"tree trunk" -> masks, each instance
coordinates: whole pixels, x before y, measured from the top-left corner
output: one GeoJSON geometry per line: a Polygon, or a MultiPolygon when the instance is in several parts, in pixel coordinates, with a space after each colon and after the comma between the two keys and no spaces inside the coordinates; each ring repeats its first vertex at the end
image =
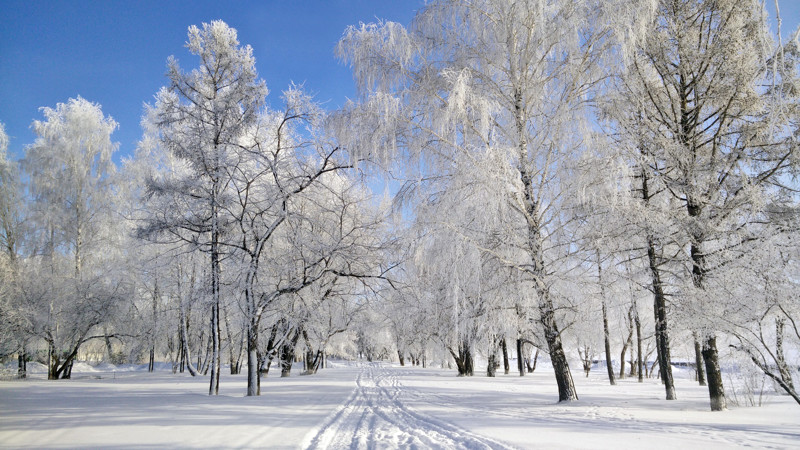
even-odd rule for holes
{"type": "Polygon", "coordinates": [[[294,335],[290,341],[283,344],[281,351],[281,377],[289,377],[291,372],[292,366],[294,360],[295,348],[302,332],[301,330],[296,330],[294,335]]]}
{"type": "Polygon", "coordinates": [[[579,346],[578,350],[579,356],[581,359],[583,369],[587,378],[590,373],[592,364],[591,351],[589,347],[585,345],[583,352],[581,350],[579,346]]]}
{"type": "Polygon", "coordinates": [[[792,373],[786,361],[783,346],[783,341],[785,322],[785,318],[780,317],[775,320],[776,326],[776,343],[775,358],[781,378],[786,386],[792,391],[796,393],[792,377],[792,373]]]}
{"type": "MultiPolygon", "coordinates": [[[[716,337],[714,333],[709,333],[704,337],[701,353],[703,357],[706,373],[711,411],[721,411],[727,409],[722,376],[718,358],[718,353],[716,343],[716,337]]],[[[706,272],[705,255],[703,248],[704,237],[698,233],[693,233],[690,249],[690,255],[692,262],[692,278],[694,287],[701,293],[704,289],[704,280],[706,272]]],[[[698,217],[701,213],[701,209],[691,198],[687,198],[687,210],[690,218],[698,217]]]]}
{"type": "Polygon", "coordinates": [[[65,353],[63,361],[61,360],[55,347],[52,339],[48,339],[49,354],[52,355],[48,369],[48,380],[66,379],[70,379],[74,360],[77,355],[78,351],[84,340],[91,326],[82,333],[74,346],[69,353],[65,353]]]}
{"type": "Polygon", "coordinates": [[[496,338],[492,338],[490,344],[489,355],[487,367],[487,377],[495,377],[497,369],[499,365],[497,354],[497,347],[498,347],[496,338]]]}
{"type": "MultiPolygon", "coordinates": [[[[538,299],[539,319],[543,329],[554,371],[559,393],[559,401],[566,401],[579,400],[571,375],[566,355],[563,349],[562,341],[555,314],[555,307],[548,288],[545,282],[546,272],[544,261],[544,249],[542,233],[542,220],[540,216],[540,203],[533,180],[532,175],[525,164],[528,160],[528,126],[522,90],[518,84],[514,88],[514,116],[518,140],[519,160],[518,170],[523,189],[523,201],[525,217],[527,228],[527,243],[531,267],[528,272],[533,275],[535,288],[538,299]]],[[[516,68],[512,67],[512,74],[516,77],[516,68]]]]}
{"type": "Polygon", "coordinates": [[[181,367],[181,373],[183,371],[184,362],[187,369],[193,377],[199,375],[192,363],[188,345],[188,317],[185,317],[185,310],[183,301],[183,297],[179,301],[179,321],[180,323],[179,334],[182,358],[181,367]]]}
{"type": "Polygon", "coordinates": [[[510,373],[510,368],[508,351],[506,338],[504,337],[503,337],[501,342],[502,348],[503,360],[504,370],[504,374],[507,375],[510,373]]]}
{"type": "Polygon", "coordinates": [[[25,352],[24,346],[21,346],[18,352],[18,367],[17,378],[23,379],[27,378],[27,371],[26,358],[27,356],[25,352]]]}
{"type": "Polygon", "coordinates": [[[709,392],[711,411],[722,411],[727,409],[722,377],[718,357],[718,353],[716,345],[716,336],[712,335],[705,338],[703,345],[702,354],[705,364],[709,392]]]}
{"type": "Polygon", "coordinates": [[[559,393],[559,402],[578,400],[578,396],[574,384],[570,371],[567,358],[563,348],[560,333],[556,324],[554,306],[551,300],[547,294],[543,300],[540,296],[540,320],[544,330],[545,338],[548,344],[549,352],[554,371],[559,393]]]}
{"type": "Polygon", "coordinates": [[[458,353],[454,352],[452,348],[448,348],[456,363],[458,371],[458,376],[473,376],[474,372],[472,353],[469,342],[465,339],[460,339],[458,347],[458,353]]]}
{"type": "Polygon", "coordinates": [[[621,356],[620,361],[620,369],[619,378],[624,380],[625,376],[626,362],[626,355],[628,347],[628,344],[629,340],[623,341],[623,345],[620,356],[621,356]]]}
{"type": "Polygon", "coordinates": [[[524,344],[521,338],[518,338],[516,342],[517,352],[517,358],[519,374],[521,376],[525,376],[525,370],[523,358],[523,348],[524,344]]]}
{"type": "MultiPolygon", "coordinates": [[[[183,341],[182,341],[179,336],[179,355],[180,359],[179,366],[180,373],[184,373],[185,367],[187,361],[185,352],[182,345],[183,341]]],[[[173,373],[175,373],[174,368],[173,369],[173,373]]]]}
{"type": "Polygon", "coordinates": [[[221,312],[223,321],[225,326],[225,334],[227,339],[228,345],[229,368],[231,375],[238,375],[238,370],[236,366],[236,355],[235,353],[233,335],[231,330],[230,323],[227,312],[227,308],[221,308],[221,312]]]}
{"type": "MultiPolygon", "coordinates": [[[[216,300],[212,303],[211,328],[211,365],[211,371],[209,391],[209,395],[218,395],[219,391],[220,359],[220,321],[219,286],[216,284],[216,300]]],[[[218,278],[216,276],[212,278],[218,278]]]]}
{"type": "Polygon", "coordinates": [[[148,370],[148,372],[153,372],[155,363],[155,354],[158,326],[158,301],[159,295],[158,282],[158,278],[156,277],[152,299],[152,313],[153,317],[152,324],[152,331],[150,336],[151,340],[148,370]]]}
{"type": "Polygon", "coordinates": [[[279,322],[273,325],[270,332],[270,336],[267,343],[266,349],[263,360],[259,364],[259,371],[263,372],[265,376],[268,374],[271,364],[277,352],[276,348],[276,341],[279,325],[283,322],[279,320],[279,322]],[[265,361],[266,363],[266,369],[263,368],[265,361]]]}
{"type": "Polygon", "coordinates": [[[115,363],[114,358],[113,349],[107,328],[105,327],[103,328],[104,334],[104,341],[107,354],[107,361],[113,364],[115,363]]]}
{"type": "Polygon", "coordinates": [[[220,187],[220,167],[218,143],[215,141],[215,168],[217,172],[212,175],[213,184],[212,188],[210,217],[211,221],[211,238],[210,247],[211,269],[211,292],[212,296],[211,333],[212,348],[211,371],[209,390],[209,395],[218,395],[219,391],[220,363],[220,333],[221,329],[220,322],[220,292],[221,272],[219,248],[220,238],[218,211],[218,199],[220,187]]]}
{"type": "Polygon", "coordinates": [[[633,324],[631,324],[631,338],[629,338],[629,345],[630,349],[629,353],[630,357],[629,363],[630,365],[630,369],[629,376],[632,377],[634,376],[637,368],[635,361],[634,353],[635,353],[632,341],[633,328],[633,324]]]}
{"type": "Polygon", "coordinates": [[[532,358],[532,364],[530,363],[527,364],[527,371],[528,373],[532,373],[535,371],[540,351],[537,347],[532,358]]]}
{"type": "Polygon", "coordinates": [[[397,351],[400,365],[403,366],[405,366],[405,359],[404,354],[402,351],[398,349],[397,351]]]}
{"type": "Polygon", "coordinates": [[[700,386],[706,386],[705,372],[703,365],[703,359],[701,345],[698,336],[697,332],[693,332],[694,347],[695,353],[696,380],[700,386]]]}
{"type": "Polygon", "coordinates": [[[324,359],[324,353],[318,350],[317,352],[311,351],[306,352],[306,374],[311,375],[317,373],[320,368],[322,368],[324,359]]]}
{"type": "Polygon", "coordinates": [[[611,349],[606,307],[605,301],[603,301],[602,307],[603,311],[604,333],[604,344],[605,348],[606,358],[607,371],[610,385],[614,385],[616,384],[613,367],[613,361],[611,358],[611,349]]]}
{"type": "Polygon", "coordinates": [[[599,250],[597,252],[598,281],[600,288],[601,303],[604,337],[604,345],[606,360],[607,372],[610,385],[615,385],[616,383],[613,368],[611,353],[610,338],[610,334],[607,313],[607,308],[605,296],[605,288],[602,279],[602,267],[599,250]]]}
{"type": "Polygon", "coordinates": [[[665,388],[667,400],[673,400],[677,399],[675,391],[671,367],[670,348],[667,321],[666,298],[660,277],[660,270],[657,263],[654,239],[648,236],[647,243],[648,258],[651,275],[654,299],[655,333],[660,375],[665,388]]]}
{"type": "Polygon", "coordinates": [[[253,323],[254,318],[251,316],[247,332],[247,350],[248,362],[247,366],[248,370],[247,396],[256,396],[260,395],[260,362],[258,356],[258,332],[257,334],[258,323],[253,323]]]}
{"type": "Polygon", "coordinates": [[[634,318],[636,330],[637,354],[637,370],[638,382],[641,383],[643,382],[644,372],[644,365],[642,347],[642,338],[640,317],[639,317],[637,304],[634,302],[632,309],[633,309],[634,318]]]}

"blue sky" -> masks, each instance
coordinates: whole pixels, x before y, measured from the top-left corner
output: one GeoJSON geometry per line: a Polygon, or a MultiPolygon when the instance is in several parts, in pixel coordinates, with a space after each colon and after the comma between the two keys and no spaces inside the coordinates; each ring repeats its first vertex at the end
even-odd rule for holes
{"type": "Polygon", "coordinates": [[[292,81],[301,83],[329,108],[336,108],[355,95],[351,72],[333,56],[334,47],[347,25],[384,19],[408,24],[423,0],[391,1],[387,0],[269,1],[238,2],[206,1],[191,2],[155,1],[0,1],[0,15],[3,19],[0,29],[0,117],[11,140],[9,151],[18,158],[35,137],[29,127],[33,119],[42,119],[39,107],[56,105],[78,95],[102,105],[104,114],[112,116],[120,125],[111,138],[120,144],[120,155],[132,153],[141,135],[140,121],[144,106],[167,81],[165,75],[167,57],[175,54],[184,69],[191,70],[199,63],[184,47],[188,27],[220,18],[238,30],[239,42],[253,46],[258,73],[267,83],[272,101],[277,102],[281,91],[292,81]]]}
{"type": "MultiPolygon", "coordinates": [[[[141,134],[139,123],[144,106],[166,81],[165,75],[167,56],[175,55],[186,70],[196,67],[197,61],[184,49],[187,27],[220,18],[238,30],[240,42],[253,46],[258,71],[271,90],[270,98],[276,101],[280,93],[291,81],[302,83],[330,108],[336,108],[355,95],[351,72],[334,58],[333,48],[347,25],[383,19],[408,23],[424,0],[347,0],[243,1],[230,3],[219,1],[70,1],[0,0],[0,14],[4,22],[0,29],[0,121],[6,124],[12,157],[19,157],[35,137],[29,128],[33,119],[42,119],[39,107],[56,105],[78,95],[102,105],[104,113],[112,117],[121,125],[111,138],[120,143],[120,155],[131,155],[141,134]]],[[[800,0],[779,0],[786,35],[800,21],[800,0]]],[[[772,10],[774,0],[767,0],[767,7],[772,10]]]]}

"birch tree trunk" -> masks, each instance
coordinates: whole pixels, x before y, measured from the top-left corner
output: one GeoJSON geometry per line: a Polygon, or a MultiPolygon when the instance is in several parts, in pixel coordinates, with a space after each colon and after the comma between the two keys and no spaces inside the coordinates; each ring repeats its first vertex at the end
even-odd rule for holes
{"type": "Polygon", "coordinates": [[[608,375],[610,385],[614,385],[616,384],[611,356],[610,335],[606,302],[605,295],[605,288],[602,279],[602,269],[599,250],[596,253],[597,257],[598,273],[598,281],[600,288],[601,304],[603,325],[604,337],[604,346],[606,358],[607,373],[608,375]]]}

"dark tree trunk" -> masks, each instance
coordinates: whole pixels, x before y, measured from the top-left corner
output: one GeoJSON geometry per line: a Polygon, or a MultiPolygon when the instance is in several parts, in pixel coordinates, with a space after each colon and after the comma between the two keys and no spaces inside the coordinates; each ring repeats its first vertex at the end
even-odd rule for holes
{"type": "MultiPolygon", "coordinates": [[[[709,393],[710,406],[712,411],[721,411],[727,409],[722,376],[718,358],[718,352],[716,344],[716,337],[712,332],[704,337],[701,353],[703,357],[709,393]]],[[[704,281],[706,273],[705,255],[702,248],[704,237],[698,233],[693,233],[690,249],[690,255],[692,262],[692,278],[694,287],[701,293],[704,289],[704,281]]],[[[702,210],[691,198],[687,198],[687,211],[690,218],[694,218],[700,216],[702,210]]]]}
{"type": "Polygon", "coordinates": [[[528,373],[532,373],[535,371],[540,351],[537,347],[534,354],[532,359],[532,363],[531,363],[529,358],[527,365],[527,371],[528,373]]]}
{"type": "Polygon", "coordinates": [[[188,317],[185,317],[185,312],[182,299],[181,298],[179,306],[180,323],[179,334],[181,350],[181,373],[183,373],[184,364],[192,377],[199,375],[198,374],[198,370],[193,366],[188,345],[188,317]]]}
{"type": "Polygon", "coordinates": [[[449,350],[455,361],[458,371],[458,376],[473,376],[474,372],[474,368],[472,354],[472,350],[469,343],[465,338],[459,341],[457,353],[450,349],[449,350]]]}
{"type": "Polygon", "coordinates": [[[324,356],[322,350],[314,351],[306,330],[304,328],[302,335],[305,341],[307,350],[304,357],[305,373],[308,374],[316,374],[322,363],[324,356]]]}
{"type": "Polygon", "coordinates": [[[637,367],[635,363],[636,360],[634,354],[635,353],[632,340],[633,329],[633,325],[631,323],[631,338],[629,341],[629,345],[630,351],[629,349],[630,361],[629,359],[630,369],[629,376],[632,377],[636,375],[636,371],[637,367]]]}
{"type": "Polygon", "coordinates": [[[306,364],[306,374],[311,375],[317,373],[322,366],[322,362],[324,358],[323,352],[319,351],[308,351],[305,356],[306,364]]]}
{"type": "Polygon", "coordinates": [[[518,338],[516,342],[517,352],[518,371],[520,376],[524,376],[525,372],[523,350],[523,346],[524,346],[522,338],[518,338]]]}
{"type": "Polygon", "coordinates": [[[302,332],[301,330],[296,330],[291,340],[284,343],[281,349],[281,377],[289,377],[291,372],[293,361],[294,363],[295,348],[302,332]]]}
{"type": "Polygon", "coordinates": [[[611,352],[610,338],[610,334],[608,320],[607,307],[605,297],[605,289],[602,278],[602,267],[599,250],[597,252],[598,281],[600,288],[601,302],[604,336],[604,345],[606,360],[607,372],[610,385],[615,385],[616,383],[613,368],[611,352]]]}
{"type": "Polygon", "coordinates": [[[72,366],[80,344],[77,344],[70,353],[64,355],[63,362],[61,359],[52,342],[48,343],[50,348],[49,352],[52,356],[48,369],[48,380],[71,379],[71,374],[72,366]]]}
{"type": "Polygon", "coordinates": [[[27,356],[25,352],[24,347],[21,347],[18,353],[18,370],[17,377],[21,379],[27,378],[27,371],[26,358],[27,356]]]}
{"type": "Polygon", "coordinates": [[[556,324],[554,306],[549,296],[545,294],[545,299],[540,298],[539,313],[540,311],[540,320],[544,330],[545,338],[548,344],[549,352],[554,371],[559,393],[559,402],[578,400],[578,396],[574,384],[568,364],[567,358],[563,348],[560,332],[556,324]]]}
{"type": "Polygon", "coordinates": [[[492,338],[490,344],[489,355],[487,367],[487,377],[495,377],[498,366],[499,368],[499,363],[497,353],[498,344],[496,338],[492,338]]]}
{"type": "Polygon", "coordinates": [[[523,202],[527,228],[527,248],[531,264],[529,272],[534,277],[534,286],[538,300],[539,319],[543,330],[559,391],[559,402],[577,400],[578,396],[571,375],[566,355],[564,351],[555,313],[555,306],[545,279],[547,272],[544,261],[544,245],[542,233],[543,225],[540,208],[541,204],[532,174],[526,165],[528,152],[528,141],[527,120],[522,89],[518,85],[514,89],[514,115],[518,141],[519,157],[520,161],[518,167],[523,194],[523,202]]]}
{"type": "Polygon", "coordinates": [[[706,382],[702,352],[701,345],[698,337],[697,332],[693,332],[694,345],[695,355],[696,379],[700,386],[706,386],[706,382]]]}
{"type": "Polygon", "coordinates": [[[510,373],[510,368],[508,351],[506,338],[504,336],[501,342],[503,358],[504,374],[507,375],[510,373]]]}
{"type": "Polygon", "coordinates": [[[613,369],[613,365],[611,356],[610,335],[607,314],[607,310],[605,301],[603,298],[602,303],[602,309],[604,332],[604,343],[606,358],[607,372],[609,379],[610,385],[615,385],[616,383],[613,369]]]}
{"type": "Polygon", "coordinates": [[[114,359],[113,347],[112,346],[111,341],[108,330],[104,326],[104,340],[107,356],[107,361],[113,364],[117,362],[114,359]]]}
{"type": "Polygon", "coordinates": [[[156,336],[158,329],[158,300],[159,296],[158,279],[156,278],[153,295],[152,310],[153,319],[152,323],[153,329],[150,337],[151,341],[148,370],[148,372],[154,372],[156,340],[157,342],[156,336]]]}
{"type": "Polygon", "coordinates": [[[660,276],[660,270],[658,266],[656,255],[655,244],[652,237],[648,237],[647,243],[648,257],[654,295],[655,334],[660,374],[662,382],[665,388],[667,400],[677,400],[672,373],[667,318],[666,296],[664,292],[660,276]]]}
{"type": "Polygon", "coordinates": [[[277,352],[276,344],[277,334],[279,330],[279,327],[282,321],[280,321],[273,325],[270,332],[270,336],[267,343],[266,350],[264,356],[259,364],[259,370],[265,374],[265,376],[267,375],[272,362],[277,352]],[[266,362],[266,368],[263,367],[266,362]]]}
{"type": "Polygon", "coordinates": [[[581,359],[582,367],[585,373],[585,376],[588,377],[590,373],[592,364],[592,357],[590,348],[587,345],[582,352],[579,346],[578,352],[581,359]]]}
{"type": "Polygon", "coordinates": [[[641,383],[643,382],[644,372],[642,346],[642,341],[641,324],[637,305],[635,301],[632,307],[634,316],[636,332],[637,354],[637,370],[638,382],[641,383]]]}
{"type": "MultiPolygon", "coordinates": [[[[666,297],[662,284],[659,260],[656,249],[656,240],[649,230],[646,240],[648,263],[651,279],[651,284],[654,297],[655,339],[661,378],[664,385],[667,400],[676,400],[676,396],[670,361],[670,349],[668,329],[666,297]]],[[[647,206],[651,199],[651,193],[649,192],[648,173],[646,168],[642,168],[640,175],[641,183],[641,192],[643,201],[647,206]]],[[[643,148],[641,153],[645,153],[643,148]]]]}
{"type": "MultiPolygon", "coordinates": [[[[180,373],[184,373],[185,366],[186,360],[186,355],[183,349],[182,344],[182,338],[181,340],[179,336],[179,345],[180,347],[178,351],[179,353],[179,367],[180,373]]],[[[174,366],[173,368],[173,373],[175,373],[174,366]]]]}
{"type": "Polygon", "coordinates": [[[490,377],[495,377],[496,375],[497,368],[499,367],[499,363],[497,360],[497,355],[495,354],[491,354],[488,361],[487,368],[487,376],[490,377]]]}
{"type": "MultiPolygon", "coordinates": [[[[209,390],[209,395],[218,395],[219,391],[220,359],[220,314],[219,291],[219,283],[218,279],[219,273],[215,273],[212,277],[212,290],[215,290],[215,300],[211,306],[212,310],[211,319],[211,372],[209,390]]],[[[217,260],[215,270],[219,271],[219,263],[217,260]]]]}
{"type": "MultiPolygon", "coordinates": [[[[405,359],[404,354],[401,350],[397,350],[399,361],[399,362],[401,366],[405,366],[405,359]]],[[[412,364],[413,366],[413,362],[412,360],[412,364]]],[[[412,357],[413,359],[413,356],[412,357]]]]}
{"type": "Polygon", "coordinates": [[[718,353],[716,345],[716,338],[713,334],[705,338],[703,345],[702,354],[705,364],[710,401],[711,411],[722,411],[727,409],[722,377],[718,357],[718,353]]]}
{"type": "Polygon", "coordinates": [[[242,348],[236,345],[234,341],[234,336],[232,332],[226,308],[222,308],[222,314],[225,326],[225,330],[228,343],[228,350],[230,373],[232,375],[239,375],[239,361],[242,349],[242,348]]]}

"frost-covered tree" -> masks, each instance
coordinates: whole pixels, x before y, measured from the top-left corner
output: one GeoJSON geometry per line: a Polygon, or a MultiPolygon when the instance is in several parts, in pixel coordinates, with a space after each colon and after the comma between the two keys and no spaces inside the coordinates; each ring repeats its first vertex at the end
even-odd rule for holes
{"type": "MultiPolygon", "coordinates": [[[[660,265],[666,255],[669,261],[686,262],[686,283],[680,289],[682,317],[692,317],[695,322],[686,326],[699,331],[712,411],[726,408],[717,344],[719,302],[723,302],[718,284],[728,274],[729,260],[745,257],[740,251],[748,241],[759,238],[751,224],[760,220],[762,209],[796,157],[796,145],[786,139],[792,108],[785,95],[772,95],[767,87],[774,84],[769,62],[774,50],[760,1],[670,1],[657,2],[645,36],[626,61],[628,72],[618,86],[622,101],[614,105],[615,115],[632,151],[638,154],[642,194],[646,196],[658,191],[663,199],[657,202],[670,208],[670,214],[666,217],[667,233],[658,233],[655,224],[647,238],[651,269],[660,265]],[[681,251],[664,255],[661,245],[674,242],[681,251]],[[653,264],[653,252],[660,255],[653,264]]],[[[664,282],[653,270],[653,283],[657,298],[664,282]]],[[[656,300],[656,328],[662,325],[656,300]]],[[[662,370],[668,361],[660,354],[662,370]]]]}
{"type": "Polygon", "coordinates": [[[36,224],[36,233],[30,245],[35,249],[34,256],[27,261],[27,273],[21,276],[25,312],[31,325],[29,332],[45,341],[48,347],[48,378],[69,378],[73,361],[81,345],[88,340],[97,337],[91,333],[110,316],[116,303],[124,294],[124,275],[118,271],[115,263],[120,235],[119,220],[114,209],[114,165],[111,158],[117,147],[111,140],[111,134],[117,125],[114,120],[103,115],[100,106],[78,97],[53,108],[42,108],[46,120],[32,123],[37,140],[25,149],[23,168],[28,176],[33,204],[31,218],[36,224]]]}
{"type": "Polygon", "coordinates": [[[155,143],[174,156],[180,169],[162,173],[148,182],[151,209],[155,212],[148,225],[141,229],[142,235],[180,240],[195,246],[208,254],[210,266],[212,358],[209,394],[218,394],[220,361],[220,262],[224,253],[219,243],[227,225],[221,221],[221,210],[230,199],[224,196],[230,181],[229,168],[236,167],[240,142],[244,135],[254,124],[267,92],[266,84],[257,77],[252,50],[249,46],[240,46],[236,31],[220,20],[199,27],[189,27],[187,46],[190,52],[201,60],[199,67],[186,74],[175,59],[170,57],[168,74],[170,84],[157,93],[155,105],[148,107],[146,123],[155,143]]]}
{"type": "Polygon", "coordinates": [[[8,137],[5,132],[4,124],[0,123],[0,316],[0,339],[3,343],[0,347],[0,354],[18,353],[19,369],[19,377],[26,377],[25,364],[26,352],[25,347],[24,318],[20,314],[19,293],[17,289],[20,244],[24,233],[22,209],[22,187],[17,162],[7,159],[8,137]]]}
{"type": "Polygon", "coordinates": [[[731,347],[742,353],[749,359],[783,391],[800,403],[800,392],[798,388],[798,356],[795,350],[800,344],[800,299],[796,294],[798,287],[797,277],[799,260],[797,207],[782,207],[770,204],[772,224],[776,229],[762,231],[768,238],[758,243],[752,250],[746,264],[739,260],[734,262],[740,283],[727,283],[721,288],[730,299],[721,315],[720,329],[735,337],[731,347]]]}
{"type": "Polygon", "coordinates": [[[7,149],[9,140],[5,130],[4,124],[0,123],[0,243],[3,255],[9,258],[9,262],[13,262],[17,257],[22,230],[21,207],[22,209],[21,184],[17,163],[8,159],[7,149]]]}
{"type": "Polygon", "coordinates": [[[530,281],[538,318],[553,365],[561,402],[578,399],[560,336],[558,280],[565,270],[563,256],[569,253],[570,238],[562,232],[565,228],[575,159],[583,148],[588,127],[584,107],[599,76],[595,71],[609,35],[605,22],[608,15],[603,2],[556,2],[532,1],[433,1],[420,10],[409,28],[389,22],[347,28],[337,48],[342,58],[352,66],[362,100],[350,116],[359,123],[357,139],[343,139],[367,152],[391,154],[397,149],[422,162],[413,166],[425,172],[417,178],[424,180],[443,169],[484,170],[477,161],[494,159],[493,195],[513,209],[507,233],[513,235],[527,261],[511,263],[530,281]]]}

